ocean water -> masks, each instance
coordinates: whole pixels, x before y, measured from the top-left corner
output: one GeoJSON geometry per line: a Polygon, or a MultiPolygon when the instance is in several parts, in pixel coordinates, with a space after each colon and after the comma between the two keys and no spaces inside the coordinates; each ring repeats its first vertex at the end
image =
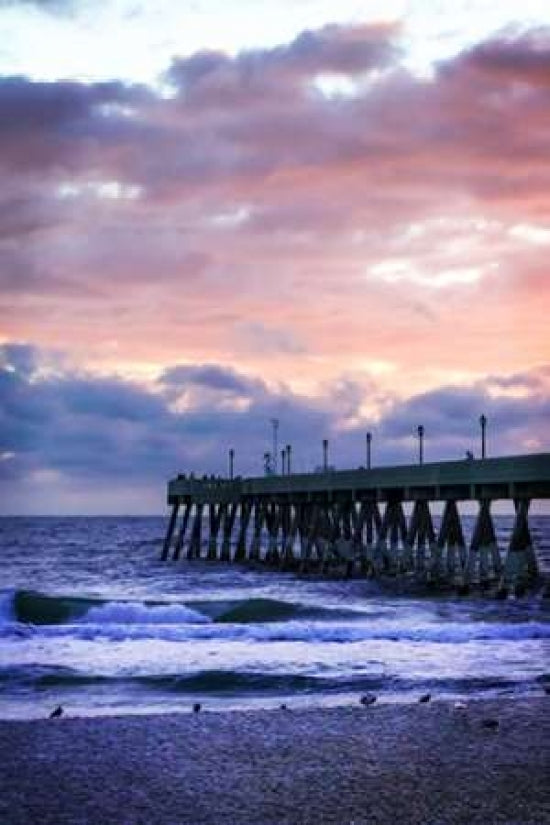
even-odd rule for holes
{"type": "MultiPolygon", "coordinates": [[[[498,601],[479,596],[396,595],[376,581],[316,578],[202,561],[160,562],[160,553],[166,518],[0,518],[0,718],[43,718],[59,703],[72,715],[188,711],[196,700],[209,709],[315,705],[356,703],[363,692],[374,692],[380,702],[413,702],[427,690],[436,698],[541,695],[550,669],[550,600],[539,591],[521,599],[498,601]]],[[[550,571],[550,517],[531,517],[532,533],[541,569],[550,571]]],[[[511,518],[501,517],[495,520],[501,545],[505,547],[512,525],[511,518]]]]}

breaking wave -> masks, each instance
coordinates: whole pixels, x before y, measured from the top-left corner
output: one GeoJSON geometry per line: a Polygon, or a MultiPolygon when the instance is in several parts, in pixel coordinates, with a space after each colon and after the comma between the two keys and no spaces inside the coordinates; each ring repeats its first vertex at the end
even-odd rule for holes
{"type": "Polygon", "coordinates": [[[217,600],[183,603],[145,601],[109,600],[80,597],[47,595],[33,591],[19,590],[0,596],[0,624],[13,622],[43,626],[70,624],[110,624],[143,625],[153,624],[166,625],[201,624],[212,622],[222,624],[246,624],[278,622],[298,618],[318,619],[339,617],[352,619],[364,615],[357,611],[305,605],[273,599],[256,598],[233,601],[217,600]]]}
{"type": "Polygon", "coordinates": [[[49,637],[71,637],[76,639],[137,640],[151,639],[171,641],[204,640],[228,640],[264,642],[327,642],[344,643],[374,640],[393,642],[425,642],[437,644],[458,644],[476,641],[517,641],[550,639],[550,623],[533,619],[513,622],[473,621],[466,624],[449,621],[430,622],[416,626],[397,620],[388,620],[384,614],[369,614],[358,611],[324,608],[268,599],[252,599],[187,603],[116,601],[44,595],[30,591],[16,591],[1,598],[0,605],[0,625],[3,635],[25,636],[28,632],[49,637]]]}

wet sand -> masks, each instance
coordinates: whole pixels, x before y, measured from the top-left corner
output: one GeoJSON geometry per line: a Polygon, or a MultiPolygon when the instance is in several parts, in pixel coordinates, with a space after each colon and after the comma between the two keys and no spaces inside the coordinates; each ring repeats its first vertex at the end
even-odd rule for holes
{"type": "Polygon", "coordinates": [[[5,825],[245,825],[316,825],[321,822],[343,825],[543,825],[550,822],[550,699],[541,698],[469,702],[465,710],[444,702],[408,706],[382,705],[303,710],[284,710],[145,716],[137,716],[0,722],[0,824],[5,825]],[[500,721],[496,731],[484,727],[481,721],[488,718],[500,721]]]}

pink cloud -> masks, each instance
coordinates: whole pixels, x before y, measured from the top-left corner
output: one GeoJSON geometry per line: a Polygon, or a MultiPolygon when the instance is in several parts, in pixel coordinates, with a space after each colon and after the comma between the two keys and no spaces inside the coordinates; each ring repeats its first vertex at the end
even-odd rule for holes
{"type": "Polygon", "coordinates": [[[391,27],[330,27],[303,35],[287,46],[233,56],[202,52],[173,64],[169,74],[178,94],[165,100],[148,89],[120,84],[32,83],[22,78],[0,79],[0,148],[2,237],[0,241],[0,274],[8,300],[3,301],[3,336],[73,350],[77,361],[112,370],[182,361],[213,361],[237,366],[275,382],[283,375],[313,385],[387,361],[403,395],[434,384],[446,372],[504,372],[527,369],[550,358],[547,323],[550,294],[544,267],[548,249],[510,231],[516,224],[548,228],[550,208],[548,92],[544,82],[549,32],[493,39],[439,66],[433,80],[419,79],[403,68],[391,27]],[[314,85],[315,77],[329,73],[343,74],[358,84],[353,95],[327,97],[314,85]],[[394,268],[398,279],[375,277],[394,268]]]}

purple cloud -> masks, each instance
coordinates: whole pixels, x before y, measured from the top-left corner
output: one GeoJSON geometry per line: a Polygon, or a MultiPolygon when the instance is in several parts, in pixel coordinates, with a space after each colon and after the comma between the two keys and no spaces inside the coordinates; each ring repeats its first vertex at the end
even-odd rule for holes
{"type": "MultiPolygon", "coordinates": [[[[293,443],[295,470],[310,471],[320,462],[322,437],[330,437],[331,462],[340,468],[364,465],[364,434],[368,428],[374,432],[373,453],[377,464],[407,463],[415,459],[415,427],[421,422],[425,427],[427,460],[462,458],[466,449],[477,449],[479,412],[488,414],[491,454],[522,452],[521,444],[535,433],[543,434],[550,415],[550,392],[539,388],[534,396],[491,398],[484,386],[443,388],[402,401],[394,400],[375,427],[367,422],[341,426],[350,415],[358,416],[363,397],[359,386],[348,379],[329,389],[325,397],[313,399],[297,396],[284,387],[270,390],[263,382],[214,364],[192,367],[176,366],[164,372],[157,387],[146,387],[116,378],[108,379],[68,372],[57,375],[41,375],[42,353],[30,346],[9,345],[0,351],[0,449],[3,483],[24,491],[38,474],[51,473],[75,489],[88,489],[92,479],[101,489],[135,479],[162,498],[167,478],[179,472],[224,473],[229,445],[236,450],[238,473],[261,474],[263,452],[270,449],[270,419],[275,416],[281,420],[281,444],[293,443]],[[246,395],[250,404],[245,408],[219,406],[209,394],[196,407],[180,409],[172,406],[174,386],[183,391],[196,385],[221,394],[246,395]]],[[[525,387],[536,381],[536,377],[526,375],[525,387]]],[[[540,449],[549,448],[548,437],[543,438],[540,449]]]]}

